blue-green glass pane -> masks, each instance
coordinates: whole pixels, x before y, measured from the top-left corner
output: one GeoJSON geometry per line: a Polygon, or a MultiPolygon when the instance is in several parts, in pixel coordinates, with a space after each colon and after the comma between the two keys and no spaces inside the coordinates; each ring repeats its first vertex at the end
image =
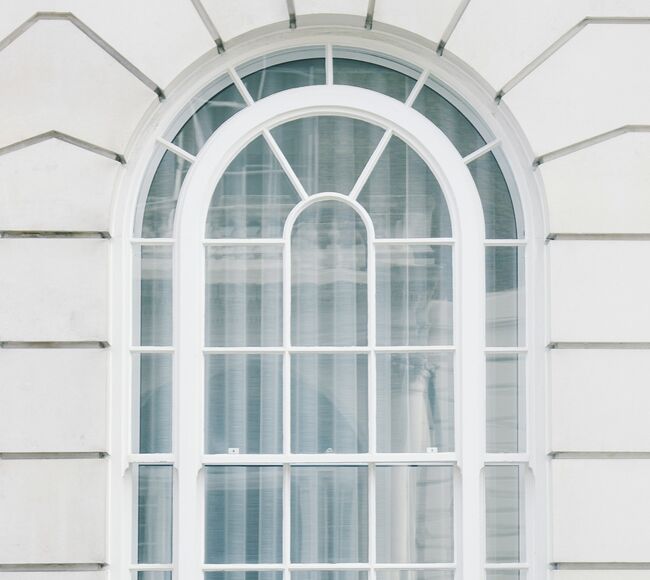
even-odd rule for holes
{"type": "Polygon", "coordinates": [[[509,189],[495,156],[491,153],[487,153],[467,165],[473,177],[482,203],[486,230],[485,234],[487,239],[516,239],[518,235],[514,208],[509,189]]]}
{"type": "Polygon", "coordinates": [[[449,345],[453,344],[453,302],[452,251],[450,246],[407,245],[383,245],[376,248],[377,306],[377,341],[380,346],[449,345]]]}
{"type": "Polygon", "coordinates": [[[466,156],[485,145],[485,141],[478,131],[464,115],[446,99],[425,84],[414,103],[413,108],[425,116],[445,134],[454,145],[462,156],[466,156]]]}
{"type": "Polygon", "coordinates": [[[172,449],[172,354],[144,353],[135,356],[134,363],[138,367],[140,397],[139,404],[140,413],[139,418],[139,453],[170,453],[172,449]]]}
{"type": "Polygon", "coordinates": [[[454,400],[453,353],[378,353],[376,357],[377,371],[377,423],[382,426],[377,432],[377,451],[387,453],[425,453],[433,448],[439,452],[454,451],[454,400]]]}
{"type": "Polygon", "coordinates": [[[378,238],[425,238],[452,237],[451,224],[446,201],[437,180],[419,155],[398,137],[393,136],[368,179],[359,196],[359,201],[369,212],[378,238]]]}
{"type": "Polygon", "coordinates": [[[216,571],[204,573],[204,580],[283,580],[283,572],[279,571],[250,571],[216,571]]]}
{"type": "Polygon", "coordinates": [[[387,95],[403,102],[407,98],[414,86],[416,81],[412,78],[398,71],[377,64],[346,58],[337,58],[335,53],[333,65],[334,84],[349,85],[364,88],[387,95]]]}
{"type": "Polygon", "coordinates": [[[344,570],[311,570],[309,571],[292,571],[291,576],[291,580],[368,580],[368,571],[344,570]]]}
{"type": "Polygon", "coordinates": [[[206,468],[205,487],[205,563],[212,564],[276,563],[282,561],[282,466],[211,466],[206,468]]]}
{"type": "Polygon", "coordinates": [[[513,354],[493,354],[487,356],[486,365],[487,376],[486,387],[486,449],[488,453],[515,453],[525,451],[525,417],[524,394],[524,356],[513,354]]]}
{"type": "Polygon", "coordinates": [[[139,311],[136,315],[135,325],[135,338],[136,344],[147,346],[168,346],[172,344],[172,303],[173,299],[172,260],[173,250],[172,246],[150,246],[145,245],[135,248],[135,275],[139,280],[139,295],[136,299],[136,304],[139,303],[139,311]]]}
{"type": "Polygon", "coordinates": [[[167,150],[163,155],[151,182],[145,202],[141,227],[136,226],[135,236],[146,238],[165,238],[172,237],[176,207],[179,193],[185,177],[190,167],[190,163],[167,150]]]}
{"type": "Polygon", "coordinates": [[[307,86],[325,84],[325,58],[310,58],[273,65],[243,77],[242,81],[255,101],[278,92],[289,89],[307,86]]]}
{"type": "Polygon", "coordinates": [[[207,215],[206,234],[207,238],[282,238],[283,226],[288,214],[300,198],[262,136],[261,135],[244,148],[230,164],[215,189],[207,215]]]}
{"type": "Polygon", "coordinates": [[[205,325],[207,346],[278,346],[282,344],[282,249],[274,246],[212,246],[206,250],[206,308],[205,325]]]}
{"type": "Polygon", "coordinates": [[[302,346],[346,346],[367,344],[368,313],[367,308],[367,248],[365,227],[359,216],[352,208],[341,202],[328,200],[312,204],[299,216],[294,225],[291,242],[292,270],[292,344],[302,346]]]}
{"type": "Polygon", "coordinates": [[[138,471],[138,563],[157,564],[166,564],[172,562],[173,501],[173,469],[171,465],[140,465],[138,471]]]}
{"type": "Polygon", "coordinates": [[[379,562],[392,563],[452,563],[454,558],[454,541],[453,466],[401,466],[378,466],[376,490],[377,496],[377,557],[379,562]]]}
{"type": "Polygon", "coordinates": [[[226,453],[233,447],[240,453],[282,453],[282,386],[283,366],[282,355],[272,354],[218,354],[206,356],[205,395],[205,442],[206,452],[211,454],[226,453]]]}
{"type": "Polygon", "coordinates": [[[340,116],[314,116],[295,120],[276,127],[271,132],[308,194],[327,192],[349,193],[362,171],[384,132],[382,128],[353,118],[340,116]]]}
{"type": "Polygon", "coordinates": [[[503,246],[486,247],[486,346],[518,346],[523,343],[524,326],[523,289],[523,248],[503,246]]]}
{"type": "Polygon", "coordinates": [[[291,561],[295,563],[359,563],[368,561],[368,468],[353,466],[298,466],[291,469],[291,561]]]}
{"type": "Polygon", "coordinates": [[[185,124],[174,138],[173,143],[191,154],[196,155],[211,135],[227,120],[246,106],[244,101],[236,87],[231,84],[204,103],[199,103],[196,111],[185,124]]]}
{"type": "Polygon", "coordinates": [[[368,451],[368,432],[367,428],[368,408],[368,378],[367,355],[350,353],[340,354],[309,354],[293,354],[291,362],[292,452],[297,453],[364,453],[368,451]]]}
{"type": "Polygon", "coordinates": [[[490,465],[485,467],[486,542],[486,561],[492,563],[508,563],[519,562],[521,557],[520,542],[520,507],[521,503],[520,492],[520,467],[516,465],[490,465]]]}

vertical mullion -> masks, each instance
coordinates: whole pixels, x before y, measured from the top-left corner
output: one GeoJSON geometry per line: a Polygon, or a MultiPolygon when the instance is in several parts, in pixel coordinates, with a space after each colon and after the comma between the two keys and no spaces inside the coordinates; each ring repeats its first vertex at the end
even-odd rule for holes
{"type": "MultiPolygon", "coordinates": [[[[368,240],[368,345],[370,350],[368,364],[368,424],[369,452],[371,459],[375,456],[377,449],[376,374],[376,265],[374,237],[373,233],[369,231],[368,240]]],[[[369,569],[368,580],[376,580],[376,503],[376,463],[371,462],[368,467],[368,547],[369,569]]]]}
{"type": "Polygon", "coordinates": [[[291,228],[287,228],[284,234],[283,257],[283,284],[282,291],[283,309],[282,313],[283,325],[283,384],[282,407],[282,450],[284,458],[283,466],[282,515],[282,548],[283,580],[290,580],[291,542],[291,472],[289,461],[289,456],[291,452],[291,360],[289,350],[291,342],[291,228]]]}

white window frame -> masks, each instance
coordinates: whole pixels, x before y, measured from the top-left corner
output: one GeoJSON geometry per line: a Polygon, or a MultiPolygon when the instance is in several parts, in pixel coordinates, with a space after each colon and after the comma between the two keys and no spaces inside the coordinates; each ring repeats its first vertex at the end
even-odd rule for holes
{"type": "MultiPolygon", "coordinates": [[[[527,580],[545,576],[546,463],[543,424],[544,411],[543,366],[530,353],[544,341],[544,327],[529,322],[543,320],[543,301],[535,299],[543,267],[543,246],[539,241],[545,214],[536,196],[540,184],[516,162],[522,155],[521,137],[509,116],[495,124],[497,137],[513,166],[521,192],[527,239],[512,241],[485,241],[483,216],[478,192],[463,160],[445,136],[409,106],[414,97],[404,104],[365,89],[328,85],[294,89],[273,95],[246,108],[217,130],[196,157],[183,186],[179,201],[174,249],[175,267],[174,307],[175,343],[171,350],[178,347],[175,368],[174,454],[139,456],[130,453],[131,428],[114,422],[112,435],[111,504],[121,506],[118,516],[111,506],[111,577],[125,579],[130,563],[133,526],[132,463],[177,462],[174,548],[176,577],[202,577],[203,482],[200,468],[202,464],[203,332],[202,304],[196,304],[196,296],[203,296],[204,267],[203,236],[206,212],[217,180],[234,157],[254,136],[288,120],[316,114],[348,115],[388,128],[415,149],[434,172],[446,197],[454,230],[454,345],[458,353],[455,366],[456,451],[439,461],[455,462],[462,475],[455,508],[457,579],[481,578],[485,572],[483,501],[481,470],[484,464],[515,463],[529,466],[525,473],[526,533],[527,580]],[[526,332],[528,348],[485,349],[484,246],[489,245],[517,245],[526,246],[526,332]],[[485,354],[489,352],[527,352],[526,379],[527,403],[526,424],[528,453],[506,456],[485,453],[485,430],[475,428],[485,424],[485,354]],[[198,385],[197,392],[177,394],[180,376],[185,384],[198,385]],[[531,190],[534,203],[528,203],[531,190]]],[[[130,242],[155,244],[156,240],[129,240],[136,195],[127,200],[117,200],[116,215],[121,217],[123,240],[113,259],[121,276],[114,276],[118,328],[128,329],[112,342],[117,349],[130,343],[130,277],[130,242]]],[[[339,43],[387,53],[403,58],[408,53],[414,63],[423,60],[424,50],[410,52],[401,46],[360,39],[348,33],[340,33],[339,43]]],[[[133,191],[146,172],[144,161],[151,153],[161,124],[154,114],[139,151],[141,161],[123,180],[133,191]]],[[[131,396],[128,390],[113,389],[113,416],[130,417],[131,396]]],[[[129,356],[115,355],[113,368],[114,376],[130,379],[129,356]]],[[[419,89],[429,72],[446,79],[456,72],[423,65],[424,73],[415,89],[419,89]]],[[[266,51],[299,45],[295,37],[293,42],[277,42],[266,51]]],[[[239,57],[240,63],[251,59],[251,54],[262,54],[262,45],[239,57]]],[[[179,110],[170,109],[164,116],[172,126],[179,110]]],[[[218,67],[234,74],[234,64],[225,62],[218,67]]],[[[317,35],[305,33],[311,45],[318,43],[317,35]]],[[[462,80],[476,90],[463,70],[462,80]]],[[[327,45],[338,41],[328,34],[327,45]]],[[[232,461],[241,464],[242,455],[232,461]]]]}

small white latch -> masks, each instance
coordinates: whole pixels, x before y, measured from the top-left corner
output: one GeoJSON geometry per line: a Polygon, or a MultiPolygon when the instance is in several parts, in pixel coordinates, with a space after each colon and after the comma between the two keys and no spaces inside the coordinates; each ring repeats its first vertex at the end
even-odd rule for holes
{"type": "Polygon", "coordinates": [[[334,452],[332,448],[327,448],[326,451],[326,453],[332,453],[334,452]]]}
{"type": "Polygon", "coordinates": [[[426,450],[427,453],[438,453],[438,448],[436,447],[427,447],[426,450]]]}
{"type": "Polygon", "coordinates": [[[232,447],[228,448],[228,453],[231,454],[238,454],[240,453],[240,449],[236,447],[232,447]]]}

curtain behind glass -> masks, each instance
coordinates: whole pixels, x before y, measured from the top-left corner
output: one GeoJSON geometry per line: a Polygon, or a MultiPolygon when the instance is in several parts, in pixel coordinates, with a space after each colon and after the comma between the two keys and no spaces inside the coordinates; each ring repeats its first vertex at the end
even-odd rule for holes
{"type": "Polygon", "coordinates": [[[447,205],[439,184],[429,168],[417,153],[398,137],[393,135],[357,199],[370,213],[377,238],[423,238],[452,237],[451,226],[447,205]]]}
{"type": "Polygon", "coordinates": [[[346,346],[367,344],[367,258],[366,229],[361,219],[353,209],[339,201],[327,200],[315,204],[303,211],[295,222],[291,240],[292,248],[292,344],[302,346],[346,346]]]}
{"type": "Polygon", "coordinates": [[[348,195],[384,133],[384,129],[353,118],[338,116],[312,116],[285,123],[270,131],[309,195],[321,192],[336,192],[348,195]]]}
{"type": "Polygon", "coordinates": [[[229,165],[216,187],[208,211],[206,230],[206,238],[282,238],[284,221],[294,205],[299,202],[299,197],[263,137],[259,136],[246,146],[229,165]]]}

